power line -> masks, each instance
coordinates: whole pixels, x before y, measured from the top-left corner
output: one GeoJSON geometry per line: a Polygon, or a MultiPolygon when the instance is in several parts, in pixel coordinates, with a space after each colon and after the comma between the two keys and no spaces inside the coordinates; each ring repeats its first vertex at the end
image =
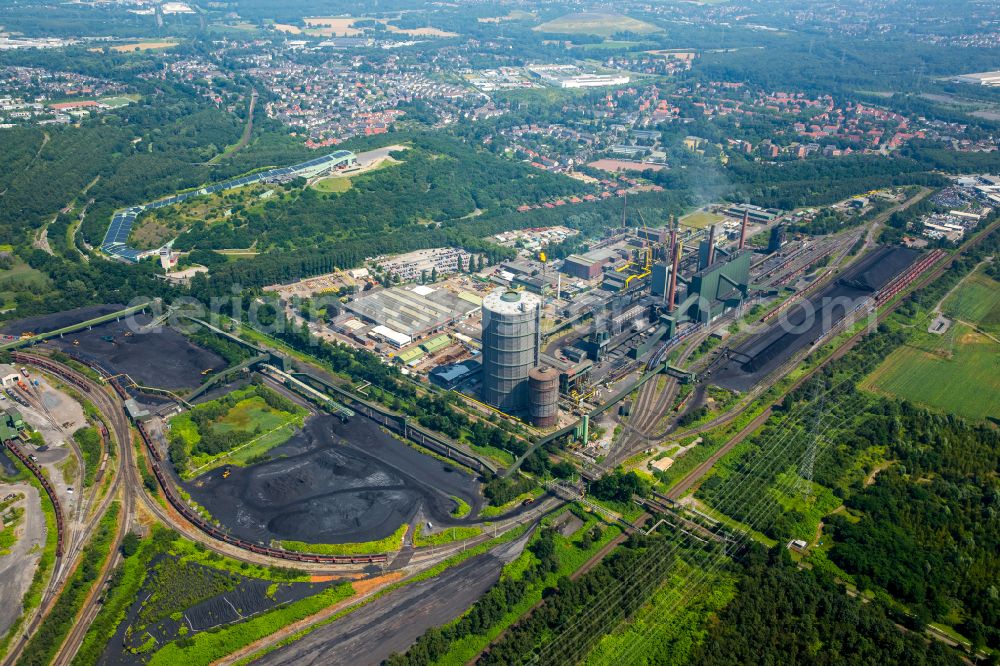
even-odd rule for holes
{"type": "MultiPolygon", "coordinates": [[[[790,445],[795,434],[791,426],[802,417],[812,404],[808,402],[791,411],[782,422],[782,428],[771,435],[768,440],[760,445],[764,453],[754,462],[754,468],[763,465],[770,469],[769,459],[772,454],[777,454],[774,458],[780,458],[790,445]]],[[[584,620],[578,616],[568,626],[564,623],[565,630],[536,654],[533,662],[544,657],[558,645],[561,637],[567,636],[584,620]]],[[[725,502],[743,492],[743,486],[751,484],[753,475],[747,474],[736,484],[727,490],[726,494],[718,499],[725,502]]],[[[623,587],[632,583],[639,585],[643,582],[641,577],[637,578],[639,574],[634,573],[629,577],[622,580],[607,594],[608,599],[622,591],[623,587]]],[[[668,549],[664,541],[653,554],[654,557],[665,558],[673,555],[677,549],[676,545],[668,549]]],[[[606,608],[599,616],[589,618],[602,622],[611,608],[606,608]]],[[[755,506],[755,515],[763,510],[758,502],[755,506]]],[[[848,382],[844,381],[830,391],[833,392],[848,382]]],[[[826,427],[832,427],[832,423],[826,427]]]]}

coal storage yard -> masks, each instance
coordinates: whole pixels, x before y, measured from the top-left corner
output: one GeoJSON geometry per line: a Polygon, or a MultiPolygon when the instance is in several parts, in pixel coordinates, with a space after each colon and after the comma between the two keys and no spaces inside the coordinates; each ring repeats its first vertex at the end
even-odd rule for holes
{"type": "MultiPolygon", "coordinates": [[[[51,340],[47,345],[91,363],[95,363],[112,374],[127,374],[140,385],[174,390],[197,387],[203,379],[206,370],[213,373],[226,367],[226,363],[220,356],[195,344],[178,331],[163,325],[148,333],[135,332],[153,320],[149,315],[137,314],[128,321],[112,321],[51,340]]],[[[5,331],[14,336],[23,332],[44,333],[120,310],[122,306],[98,306],[22,320],[5,326],[5,331]]]]}
{"type": "Polygon", "coordinates": [[[309,418],[303,430],[295,434],[288,442],[270,451],[271,460],[244,468],[232,467],[227,479],[219,467],[184,485],[190,495],[235,536],[255,542],[290,540],[311,543],[358,543],[386,538],[419,512],[436,526],[467,524],[483,504],[477,480],[471,475],[409,447],[380,430],[374,422],[358,416],[345,423],[332,416],[322,415],[309,418]],[[472,507],[469,518],[459,521],[450,515],[455,506],[451,496],[460,497],[472,507]]]}
{"type": "Polygon", "coordinates": [[[754,336],[730,352],[730,359],[710,376],[710,382],[721,387],[743,392],[747,391],[764,379],[792,356],[822,337],[867,299],[914,263],[920,253],[912,249],[882,247],[865,257],[809,300],[808,304],[794,304],[763,332],[754,336]]]}

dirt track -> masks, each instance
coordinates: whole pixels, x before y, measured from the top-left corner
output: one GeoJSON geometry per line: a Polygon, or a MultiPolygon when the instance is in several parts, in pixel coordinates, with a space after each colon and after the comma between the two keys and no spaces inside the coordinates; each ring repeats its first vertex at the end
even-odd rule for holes
{"type": "Polygon", "coordinates": [[[4,635],[20,614],[22,609],[20,602],[31,581],[41,553],[31,549],[44,544],[46,536],[43,516],[38,491],[28,483],[16,484],[0,484],[0,498],[12,492],[24,494],[26,498],[15,505],[25,509],[22,521],[18,528],[20,536],[8,554],[0,557],[0,598],[6,601],[0,606],[0,636],[4,635]]]}

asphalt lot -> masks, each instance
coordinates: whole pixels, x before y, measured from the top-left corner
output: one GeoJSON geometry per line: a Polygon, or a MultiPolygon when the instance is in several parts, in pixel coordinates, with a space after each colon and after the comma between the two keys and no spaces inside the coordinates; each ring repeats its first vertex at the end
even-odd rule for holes
{"type": "Polygon", "coordinates": [[[277,666],[366,666],[380,664],[393,653],[406,651],[427,629],[448,623],[463,613],[498,580],[502,567],[515,559],[521,553],[531,534],[531,529],[518,539],[498,546],[486,553],[472,558],[446,571],[439,576],[402,587],[361,608],[338,621],[317,629],[302,639],[267,655],[255,663],[277,666]]]}

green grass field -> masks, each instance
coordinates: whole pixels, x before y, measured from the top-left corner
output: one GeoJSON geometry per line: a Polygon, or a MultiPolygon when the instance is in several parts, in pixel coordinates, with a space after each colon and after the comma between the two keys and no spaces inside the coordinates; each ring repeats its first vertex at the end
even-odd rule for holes
{"type": "Polygon", "coordinates": [[[579,13],[568,14],[536,26],[534,30],[545,33],[564,34],[587,34],[608,37],[620,32],[629,32],[639,34],[651,34],[661,30],[658,26],[626,16],[617,14],[583,12],[579,13]]]}
{"type": "Polygon", "coordinates": [[[991,332],[1000,332],[1000,283],[990,277],[980,270],[967,277],[947,299],[942,307],[943,312],[949,316],[978,325],[984,330],[991,332]]]}
{"type": "Polygon", "coordinates": [[[680,224],[686,226],[696,228],[705,228],[713,224],[720,222],[725,219],[724,216],[704,211],[697,211],[686,216],[680,219],[680,224]]]}
{"type": "Polygon", "coordinates": [[[988,417],[1000,417],[1000,345],[965,325],[956,323],[942,336],[926,333],[918,334],[911,343],[894,351],[878,368],[860,384],[863,389],[902,398],[932,408],[978,420],[988,417]]]}
{"type": "MultiPolygon", "coordinates": [[[[188,478],[222,465],[247,465],[254,459],[288,440],[298,427],[302,426],[307,411],[299,407],[294,413],[275,409],[267,404],[263,397],[253,394],[250,388],[235,392],[236,402],[219,417],[210,422],[211,431],[218,436],[231,432],[255,433],[253,438],[227,452],[212,455],[205,453],[193,453],[181,477],[188,478]]],[[[203,434],[189,413],[183,413],[170,420],[170,438],[181,438],[190,453],[201,440],[203,434]]],[[[204,409],[209,402],[194,409],[204,409]]]]}
{"type": "Polygon", "coordinates": [[[134,102],[138,101],[140,97],[137,95],[132,95],[130,96],[121,96],[102,98],[99,101],[112,107],[115,108],[126,106],[134,102]]]}
{"type": "Polygon", "coordinates": [[[624,41],[607,40],[597,43],[579,45],[575,47],[583,51],[595,51],[624,50],[638,45],[644,42],[630,41],[624,41]]]}
{"type": "Polygon", "coordinates": [[[255,396],[240,401],[223,417],[213,424],[213,428],[219,432],[226,432],[234,430],[247,430],[252,431],[258,428],[265,432],[276,427],[285,421],[286,417],[282,413],[268,407],[262,398],[255,396]]]}
{"type": "Polygon", "coordinates": [[[352,186],[351,178],[335,176],[322,179],[316,182],[313,186],[317,191],[328,193],[341,193],[349,190],[352,186]]]}

